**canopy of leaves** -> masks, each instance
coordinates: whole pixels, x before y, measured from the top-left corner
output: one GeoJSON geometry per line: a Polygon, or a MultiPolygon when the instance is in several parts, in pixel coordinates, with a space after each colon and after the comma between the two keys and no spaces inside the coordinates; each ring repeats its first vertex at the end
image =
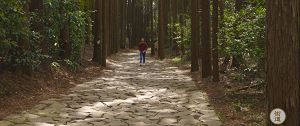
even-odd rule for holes
{"type": "Polygon", "coordinates": [[[41,60],[47,60],[48,58],[57,59],[62,59],[59,57],[60,45],[62,44],[59,37],[60,35],[60,29],[63,28],[62,22],[69,22],[70,36],[71,45],[72,51],[72,55],[70,60],[64,60],[67,61],[74,61],[80,56],[81,52],[80,48],[83,44],[87,34],[85,30],[86,25],[91,25],[86,23],[86,18],[91,21],[90,16],[91,11],[86,11],[89,9],[84,9],[85,5],[91,5],[83,0],[43,0],[44,10],[42,11],[28,12],[24,12],[22,8],[30,6],[22,0],[6,0],[1,2],[0,3],[0,57],[5,57],[5,64],[11,66],[20,66],[31,65],[32,69],[37,68],[41,60]],[[44,31],[36,31],[29,27],[25,27],[23,24],[29,23],[31,27],[31,22],[42,22],[44,25],[44,31]],[[28,45],[31,50],[21,50],[17,48],[20,37],[28,38],[28,45]],[[43,40],[47,50],[42,50],[40,41],[43,40]],[[29,17],[25,15],[29,15],[29,17]]]}
{"type": "Polygon", "coordinates": [[[264,58],[265,26],[265,6],[261,5],[254,6],[254,7],[249,4],[249,6],[245,6],[238,14],[233,11],[225,10],[224,19],[219,23],[223,23],[223,28],[219,29],[219,33],[218,33],[220,45],[219,46],[220,51],[223,57],[231,55],[232,56],[236,56],[241,55],[245,57],[250,58],[251,60],[256,62],[261,60],[264,58]]]}

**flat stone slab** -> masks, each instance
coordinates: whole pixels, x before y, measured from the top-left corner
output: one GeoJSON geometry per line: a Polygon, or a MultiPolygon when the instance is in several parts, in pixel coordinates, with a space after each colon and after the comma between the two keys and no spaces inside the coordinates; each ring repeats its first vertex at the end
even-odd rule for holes
{"type": "Polygon", "coordinates": [[[201,125],[218,126],[223,124],[214,112],[208,107],[210,106],[203,96],[203,93],[198,90],[193,79],[185,75],[182,71],[175,67],[162,61],[157,61],[146,55],[146,66],[139,66],[139,53],[136,51],[118,55],[115,57],[123,62],[117,63],[113,63],[109,66],[116,69],[112,70],[106,70],[103,76],[94,80],[80,84],[70,89],[68,95],[61,95],[61,99],[51,99],[42,101],[31,110],[23,112],[19,115],[11,115],[0,122],[0,126],[10,126],[17,122],[17,126],[25,125],[29,126],[33,125],[50,126],[58,125],[63,126],[152,126],[159,126],[163,125],[178,126],[196,126],[201,125]]]}
{"type": "Polygon", "coordinates": [[[44,123],[40,122],[30,122],[27,124],[30,124],[34,126],[55,126],[55,124],[44,123]]]}
{"type": "Polygon", "coordinates": [[[127,123],[119,121],[112,121],[110,122],[106,125],[113,126],[127,126],[127,123]]]}
{"type": "Polygon", "coordinates": [[[176,123],[177,123],[177,119],[175,118],[165,118],[161,119],[161,120],[159,124],[164,125],[170,125],[176,123]]]}
{"type": "Polygon", "coordinates": [[[34,118],[28,120],[31,122],[53,122],[53,119],[50,117],[38,117],[40,118],[34,118]]]}

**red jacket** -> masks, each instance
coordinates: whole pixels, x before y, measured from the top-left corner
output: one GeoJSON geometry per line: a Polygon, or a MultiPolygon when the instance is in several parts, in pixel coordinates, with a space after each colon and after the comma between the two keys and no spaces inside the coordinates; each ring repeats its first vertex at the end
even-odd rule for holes
{"type": "Polygon", "coordinates": [[[139,50],[140,52],[145,51],[147,51],[148,47],[146,42],[142,43],[141,41],[139,44],[139,50]]]}

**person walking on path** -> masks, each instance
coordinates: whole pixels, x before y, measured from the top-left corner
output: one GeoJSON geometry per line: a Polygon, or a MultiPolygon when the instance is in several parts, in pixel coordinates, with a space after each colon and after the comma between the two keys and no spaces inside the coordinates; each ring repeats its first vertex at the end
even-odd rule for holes
{"type": "Polygon", "coordinates": [[[148,43],[144,42],[144,38],[142,38],[140,44],[139,42],[139,46],[137,47],[139,47],[140,57],[140,66],[143,66],[141,65],[145,66],[145,60],[146,52],[148,48],[147,44],[148,43]],[[142,62],[142,58],[143,60],[143,65],[142,62]]]}

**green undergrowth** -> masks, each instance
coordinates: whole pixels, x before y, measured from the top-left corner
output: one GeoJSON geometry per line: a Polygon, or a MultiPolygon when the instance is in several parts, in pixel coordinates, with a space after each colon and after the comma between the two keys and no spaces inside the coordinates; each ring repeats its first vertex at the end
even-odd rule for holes
{"type": "Polygon", "coordinates": [[[5,121],[1,122],[0,121],[0,125],[3,124],[4,125],[9,123],[5,121]]]}
{"type": "Polygon", "coordinates": [[[178,56],[171,59],[172,62],[178,63],[182,63],[186,61],[189,61],[190,59],[190,55],[184,55],[182,56],[178,56]]]}

